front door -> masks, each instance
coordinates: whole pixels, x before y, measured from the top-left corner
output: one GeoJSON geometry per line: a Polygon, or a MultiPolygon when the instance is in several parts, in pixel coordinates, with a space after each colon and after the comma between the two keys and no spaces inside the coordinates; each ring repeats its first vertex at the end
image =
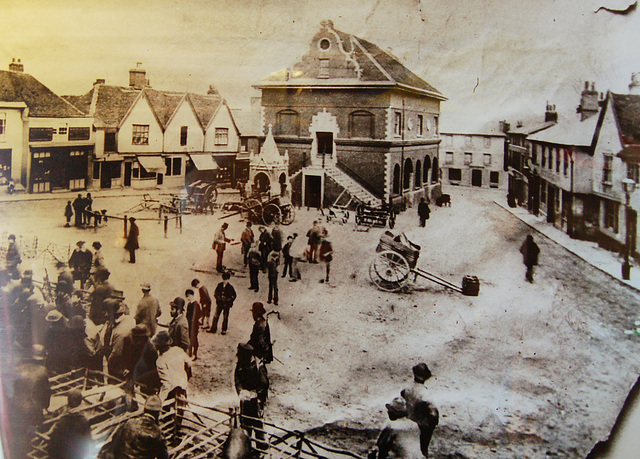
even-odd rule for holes
{"type": "Polygon", "coordinates": [[[160,173],[157,173],[157,185],[162,185],[163,183],[164,174],[160,173]]]}
{"type": "Polygon", "coordinates": [[[305,206],[310,207],[321,208],[321,190],[322,180],[321,176],[307,175],[305,178],[305,206]]]}
{"type": "Polygon", "coordinates": [[[552,186],[549,186],[547,196],[547,222],[551,223],[555,223],[556,211],[555,203],[556,197],[556,188],[552,186]]]}
{"type": "Polygon", "coordinates": [[[132,172],[132,163],[130,162],[125,162],[124,165],[124,186],[128,186],[127,187],[131,186],[132,172]]]}
{"type": "Polygon", "coordinates": [[[111,188],[111,172],[107,162],[99,162],[95,163],[94,167],[100,165],[100,187],[106,189],[111,188]]]}
{"type": "Polygon", "coordinates": [[[472,172],[472,179],[471,177],[472,186],[481,187],[482,185],[482,170],[480,169],[473,169],[472,172]]]}

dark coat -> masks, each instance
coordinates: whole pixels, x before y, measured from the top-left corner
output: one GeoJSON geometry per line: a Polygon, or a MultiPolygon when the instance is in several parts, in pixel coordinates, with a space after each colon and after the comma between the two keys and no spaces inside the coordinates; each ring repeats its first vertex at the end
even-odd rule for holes
{"type": "Polygon", "coordinates": [[[216,300],[216,304],[222,307],[226,307],[230,308],[232,307],[237,295],[235,290],[233,286],[229,283],[225,286],[221,281],[215,289],[214,296],[216,300]]]}
{"type": "Polygon", "coordinates": [[[126,243],[124,248],[129,251],[135,250],[139,248],[139,229],[135,222],[130,222],[130,227],[129,232],[126,243]]]}
{"type": "Polygon", "coordinates": [[[273,244],[272,246],[273,250],[279,252],[282,248],[282,233],[280,229],[274,227],[271,233],[273,244]]]}
{"type": "Polygon", "coordinates": [[[113,439],[111,448],[115,459],[138,459],[169,458],[168,454],[167,447],[160,429],[156,420],[151,415],[143,414],[142,415],[129,420],[120,426],[113,439]]]}
{"type": "Polygon", "coordinates": [[[254,323],[250,339],[248,343],[253,347],[256,357],[261,358],[265,363],[269,363],[273,361],[272,345],[271,341],[269,325],[267,321],[264,317],[259,317],[254,323]]]}
{"type": "Polygon", "coordinates": [[[73,212],[71,204],[67,204],[65,208],[65,212],[64,213],[65,217],[66,217],[70,218],[73,214],[73,212]]]}
{"type": "Polygon", "coordinates": [[[70,258],[68,263],[70,268],[74,271],[73,273],[75,279],[79,279],[83,276],[88,276],[89,272],[90,272],[93,260],[93,254],[88,250],[81,250],[77,247],[73,252],[70,258]]]}
{"type": "Polygon", "coordinates": [[[418,205],[418,214],[421,219],[429,219],[430,211],[431,210],[425,200],[424,202],[420,202],[418,205]]]}
{"type": "Polygon", "coordinates": [[[83,457],[87,454],[87,446],[91,441],[91,431],[90,424],[86,417],[82,414],[77,412],[73,413],[69,412],[61,417],[54,427],[50,434],[50,439],[47,447],[48,457],[51,459],[71,459],[83,457]]]}
{"type": "Polygon", "coordinates": [[[532,267],[537,265],[539,256],[540,250],[538,246],[534,241],[532,237],[528,236],[525,240],[520,249],[520,251],[523,256],[523,263],[528,267],[532,267]]]}
{"type": "Polygon", "coordinates": [[[172,346],[177,346],[182,348],[186,352],[188,351],[190,340],[189,325],[187,319],[184,314],[180,314],[179,316],[173,319],[169,325],[168,332],[172,340],[172,346]]]}
{"type": "Polygon", "coordinates": [[[204,309],[205,308],[210,307],[212,303],[208,290],[208,289],[203,285],[199,287],[198,292],[199,290],[200,303],[204,309]]]}

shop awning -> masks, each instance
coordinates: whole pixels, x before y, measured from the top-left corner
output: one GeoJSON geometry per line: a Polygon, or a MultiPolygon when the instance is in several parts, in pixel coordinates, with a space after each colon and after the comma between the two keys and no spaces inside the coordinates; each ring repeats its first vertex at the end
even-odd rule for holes
{"type": "Polygon", "coordinates": [[[136,156],[137,160],[148,173],[166,173],[166,165],[164,159],[160,156],[136,156]]]}
{"type": "Polygon", "coordinates": [[[194,164],[197,169],[201,171],[212,170],[216,170],[221,169],[217,163],[210,154],[191,154],[190,157],[194,164]]]}

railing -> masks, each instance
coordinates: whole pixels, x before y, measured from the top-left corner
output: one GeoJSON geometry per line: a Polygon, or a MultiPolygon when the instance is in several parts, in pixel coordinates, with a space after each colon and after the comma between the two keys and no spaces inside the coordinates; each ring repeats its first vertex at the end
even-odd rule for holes
{"type": "Polygon", "coordinates": [[[347,174],[370,193],[379,198],[382,196],[379,189],[371,184],[363,177],[358,173],[348,166],[342,161],[338,159],[336,163],[337,167],[347,174]]]}

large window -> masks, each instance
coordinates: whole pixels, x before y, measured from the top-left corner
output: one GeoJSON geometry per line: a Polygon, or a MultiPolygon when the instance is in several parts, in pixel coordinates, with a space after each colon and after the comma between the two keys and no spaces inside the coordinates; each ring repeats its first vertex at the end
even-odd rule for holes
{"type": "Polygon", "coordinates": [[[29,141],[33,142],[44,141],[52,141],[53,137],[53,133],[54,129],[52,128],[29,128],[29,141]]]}
{"type": "Polygon", "coordinates": [[[563,166],[564,170],[563,171],[565,176],[568,176],[568,172],[570,160],[570,150],[566,149],[564,149],[564,161],[563,166]]]}
{"type": "Polygon", "coordinates": [[[431,161],[429,156],[428,155],[424,157],[423,172],[423,183],[428,185],[429,183],[429,172],[431,165],[431,161]]]}
{"type": "Polygon", "coordinates": [[[177,176],[181,174],[182,164],[182,158],[177,157],[175,158],[165,158],[166,172],[165,176],[177,176]]]}
{"type": "Polygon", "coordinates": [[[115,152],[116,150],[116,133],[114,132],[105,132],[104,141],[104,151],[107,152],[115,152]]]}
{"type": "Polygon", "coordinates": [[[134,124],[132,127],[132,145],[149,145],[149,125],[140,125],[134,124]]]}
{"type": "Polygon", "coordinates": [[[6,113],[0,113],[0,136],[4,135],[5,134],[6,126],[6,113]]]}
{"type": "Polygon", "coordinates": [[[229,129],[227,128],[215,128],[215,145],[228,145],[228,141],[229,129]]]}
{"type": "Polygon", "coordinates": [[[400,167],[397,163],[394,167],[393,178],[393,194],[396,195],[400,194],[400,167]]]}
{"type": "Polygon", "coordinates": [[[422,183],[421,179],[422,177],[421,171],[422,169],[420,160],[416,160],[416,172],[414,178],[414,186],[416,189],[420,187],[422,183]]]}
{"type": "Polygon", "coordinates": [[[618,203],[608,200],[604,200],[604,224],[605,228],[611,230],[615,233],[618,233],[618,203]]]}
{"type": "Polygon", "coordinates": [[[499,172],[497,171],[490,171],[490,186],[493,187],[498,187],[499,185],[499,172]]]}
{"type": "Polygon", "coordinates": [[[445,163],[448,164],[453,164],[454,160],[454,153],[452,152],[446,152],[445,157],[445,163]]]}
{"type": "Polygon", "coordinates": [[[473,154],[470,152],[465,152],[464,157],[464,164],[467,165],[471,165],[473,161],[473,154]]]}
{"type": "Polygon", "coordinates": [[[89,140],[90,136],[90,127],[70,127],[68,130],[68,138],[70,141],[85,140],[89,140]]]}
{"type": "Polygon", "coordinates": [[[180,136],[180,144],[181,146],[185,146],[187,145],[188,127],[189,126],[183,126],[181,127],[180,136]]]}
{"type": "Polygon", "coordinates": [[[556,165],[556,173],[560,173],[560,170],[562,151],[561,149],[555,149],[556,165]]]}
{"type": "Polygon", "coordinates": [[[457,168],[449,168],[448,173],[449,177],[449,181],[456,182],[462,181],[461,180],[462,176],[462,172],[461,169],[457,168]]]}
{"type": "Polygon", "coordinates": [[[439,170],[438,159],[436,156],[433,161],[432,174],[431,172],[432,176],[431,178],[433,184],[439,181],[439,170]]]}
{"type": "Polygon", "coordinates": [[[411,187],[411,179],[413,172],[413,164],[411,160],[412,159],[407,158],[405,161],[404,166],[404,171],[403,188],[406,189],[410,189],[411,187]]]}
{"type": "Polygon", "coordinates": [[[357,111],[349,114],[349,133],[351,138],[374,138],[374,117],[372,113],[365,111],[357,111]]]}
{"type": "Polygon", "coordinates": [[[486,152],[483,156],[483,164],[486,166],[490,166],[492,162],[492,158],[491,154],[486,154],[486,152]]]}
{"type": "Polygon", "coordinates": [[[277,113],[276,118],[276,128],[274,134],[276,135],[280,135],[299,136],[299,116],[297,112],[293,110],[284,110],[277,113]]]}
{"type": "Polygon", "coordinates": [[[418,115],[417,118],[417,134],[418,136],[422,136],[424,131],[424,119],[423,115],[418,115]]]}
{"type": "Polygon", "coordinates": [[[640,179],[640,168],[639,164],[635,163],[637,164],[627,164],[627,178],[634,180],[637,185],[640,179]]]}

